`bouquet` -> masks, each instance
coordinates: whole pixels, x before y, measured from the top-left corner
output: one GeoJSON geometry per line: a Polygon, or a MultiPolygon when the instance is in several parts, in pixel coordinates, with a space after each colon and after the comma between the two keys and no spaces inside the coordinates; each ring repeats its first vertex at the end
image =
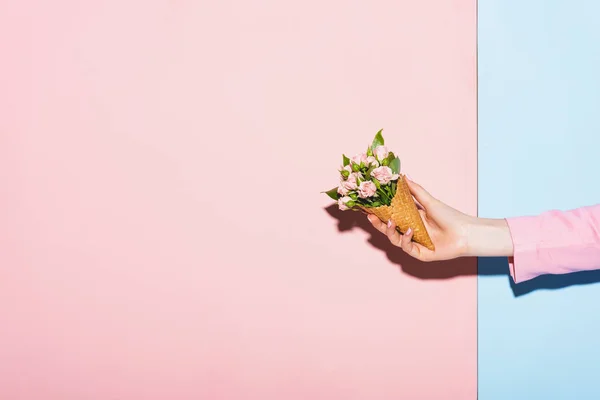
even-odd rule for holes
{"type": "Polygon", "coordinates": [[[365,153],[358,154],[349,159],[346,155],[342,155],[343,163],[339,170],[340,176],[340,185],[326,192],[329,197],[336,201],[341,210],[354,210],[376,215],[381,220],[385,222],[392,220],[401,233],[406,232],[410,227],[414,231],[413,240],[429,249],[434,251],[434,246],[408,187],[405,177],[400,174],[400,159],[385,146],[384,140],[381,129],[376,135],[365,153]]]}

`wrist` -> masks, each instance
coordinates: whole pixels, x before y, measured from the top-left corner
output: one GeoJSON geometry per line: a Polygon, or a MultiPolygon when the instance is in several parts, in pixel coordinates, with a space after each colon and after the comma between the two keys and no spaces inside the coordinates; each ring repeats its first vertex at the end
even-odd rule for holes
{"type": "Polygon", "coordinates": [[[505,219],[496,219],[472,217],[467,225],[465,256],[476,257],[500,257],[513,255],[513,244],[512,239],[508,225],[505,219]]]}

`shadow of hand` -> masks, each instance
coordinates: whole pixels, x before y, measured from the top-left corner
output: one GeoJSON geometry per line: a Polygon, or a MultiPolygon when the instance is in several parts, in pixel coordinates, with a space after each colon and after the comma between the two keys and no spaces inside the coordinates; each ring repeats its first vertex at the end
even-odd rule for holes
{"type": "Polygon", "coordinates": [[[407,255],[402,249],[391,244],[387,237],[375,229],[367,219],[366,215],[359,212],[345,211],[341,211],[335,204],[324,209],[332,217],[338,221],[338,231],[343,232],[349,231],[357,227],[369,233],[370,237],[368,243],[379,250],[384,251],[390,261],[400,266],[401,270],[406,273],[415,277],[426,280],[431,280],[448,279],[461,276],[473,276],[477,275],[477,263],[475,258],[459,258],[446,261],[422,262],[414,258],[407,255]]]}

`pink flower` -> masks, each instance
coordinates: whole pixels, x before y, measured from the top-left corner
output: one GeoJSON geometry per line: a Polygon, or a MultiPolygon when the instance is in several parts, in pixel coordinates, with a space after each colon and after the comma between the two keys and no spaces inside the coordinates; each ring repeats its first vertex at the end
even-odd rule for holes
{"type": "Polygon", "coordinates": [[[394,174],[390,167],[385,166],[381,166],[376,168],[372,171],[371,176],[373,177],[383,185],[387,184],[391,181],[399,179],[399,174],[394,174]]]}
{"type": "Polygon", "coordinates": [[[381,162],[382,161],[388,157],[389,153],[389,152],[386,146],[377,146],[374,150],[374,154],[377,160],[381,162]]]}
{"type": "Polygon", "coordinates": [[[351,197],[345,196],[339,199],[338,200],[338,206],[340,210],[348,210],[350,207],[348,205],[349,202],[353,202],[352,201],[351,197]]]}
{"type": "Polygon", "coordinates": [[[379,163],[375,157],[371,156],[367,157],[367,165],[377,167],[379,166],[379,163]]]}
{"type": "Polygon", "coordinates": [[[356,182],[357,178],[358,179],[364,180],[362,173],[358,172],[352,172],[348,178],[349,180],[352,179],[356,182]]]}
{"type": "Polygon", "coordinates": [[[364,198],[371,197],[375,194],[377,189],[375,184],[371,181],[363,181],[360,185],[358,189],[359,197],[364,198]]]}
{"type": "Polygon", "coordinates": [[[361,162],[363,165],[367,165],[367,155],[364,153],[360,153],[362,154],[358,154],[352,157],[351,160],[354,164],[361,165],[361,162]]]}
{"type": "Polygon", "coordinates": [[[339,186],[337,190],[337,193],[343,196],[347,196],[350,190],[343,184],[344,182],[342,181],[339,186]]]}
{"type": "Polygon", "coordinates": [[[347,166],[340,166],[339,172],[340,170],[340,172],[345,171],[343,170],[350,172],[348,173],[352,173],[353,171],[350,165],[345,165],[347,166]]]}
{"type": "Polygon", "coordinates": [[[358,179],[364,180],[364,178],[361,173],[357,172],[354,172],[349,175],[347,179],[342,179],[340,185],[345,191],[353,191],[357,189],[358,187],[358,179]]]}
{"type": "Polygon", "coordinates": [[[357,177],[355,173],[353,173],[349,175],[349,176],[346,180],[342,180],[340,184],[340,188],[341,187],[346,191],[352,191],[357,189],[358,187],[357,181],[357,177]]]}

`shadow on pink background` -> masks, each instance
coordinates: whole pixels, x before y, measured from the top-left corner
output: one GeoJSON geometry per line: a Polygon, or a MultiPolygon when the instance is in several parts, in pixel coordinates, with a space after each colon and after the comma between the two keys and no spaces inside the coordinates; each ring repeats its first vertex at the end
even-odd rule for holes
{"type": "MultiPolygon", "coordinates": [[[[387,237],[383,235],[372,226],[362,213],[347,212],[341,211],[335,204],[325,208],[325,211],[332,217],[338,220],[337,230],[342,233],[352,231],[361,230],[367,232],[370,236],[367,242],[376,249],[384,252],[391,263],[397,264],[401,271],[417,278],[426,280],[447,279],[456,277],[471,276],[477,275],[477,265],[471,260],[461,258],[452,260],[424,263],[409,256],[390,243],[387,237]]],[[[502,274],[497,268],[492,271],[494,275],[502,274]]]]}
{"type": "Polygon", "coordinates": [[[476,110],[475,1],[438,1],[326,2],[230,1],[218,2],[168,1],[134,1],[11,1],[0,3],[0,111],[0,399],[345,399],[474,399],[476,395],[476,283],[474,263],[410,267],[399,253],[388,254],[368,244],[368,230],[338,231],[338,217],[320,191],[334,186],[341,154],[362,150],[380,127],[408,173],[433,193],[464,212],[476,213],[476,110]]]}

